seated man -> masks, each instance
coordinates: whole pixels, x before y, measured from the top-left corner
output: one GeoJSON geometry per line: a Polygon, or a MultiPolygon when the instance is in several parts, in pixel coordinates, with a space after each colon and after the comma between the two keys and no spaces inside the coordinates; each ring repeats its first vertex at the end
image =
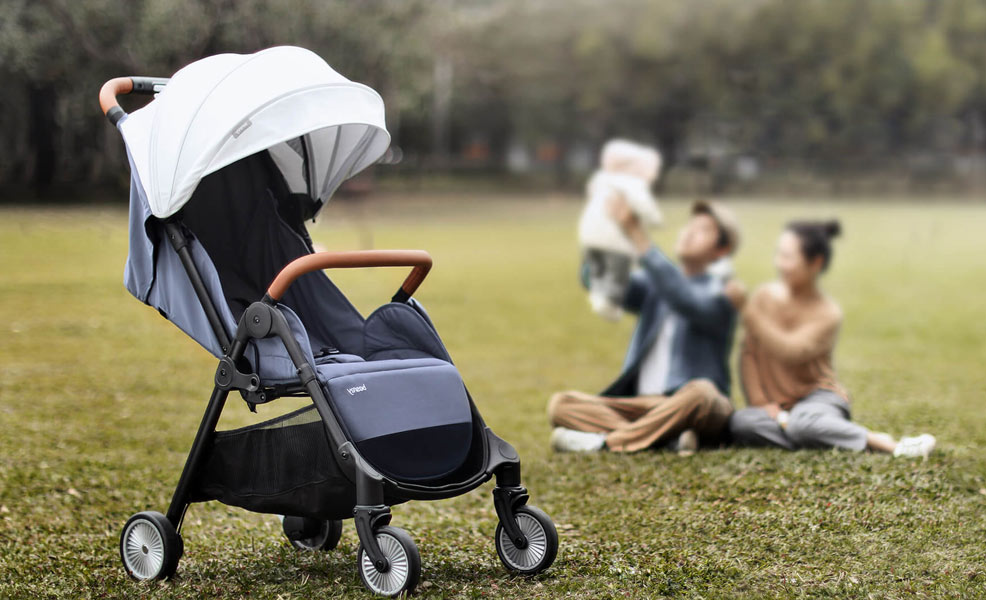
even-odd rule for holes
{"type": "Polygon", "coordinates": [[[742,286],[730,283],[727,294],[723,279],[708,274],[707,267],[736,250],[739,239],[738,227],[732,213],[720,205],[701,201],[694,204],[689,221],[681,229],[675,250],[681,265],[676,267],[654,244],[621,198],[612,203],[613,215],[632,243],[640,259],[641,269],[633,275],[623,303],[624,309],[639,315],[621,375],[600,396],[574,391],[556,393],[549,401],[548,412],[555,429],[550,440],[556,451],[637,451],[678,441],[679,452],[695,451],[701,438],[715,442],[725,429],[732,410],[728,359],[743,293],[742,286]]]}

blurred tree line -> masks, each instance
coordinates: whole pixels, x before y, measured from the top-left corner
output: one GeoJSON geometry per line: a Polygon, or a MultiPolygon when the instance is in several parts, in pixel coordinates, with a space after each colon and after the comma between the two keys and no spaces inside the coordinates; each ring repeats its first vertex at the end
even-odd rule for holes
{"type": "Polygon", "coordinates": [[[593,164],[595,151],[606,138],[621,134],[659,145],[672,174],[695,170],[711,173],[713,190],[783,167],[838,181],[859,172],[888,171],[912,179],[940,177],[983,185],[986,173],[986,2],[975,0],[495,0],[3,0],[0,11],[0,183],[42,190],[62,184],[121,184],[127,180],[122,143],[97,110],[96,94],[103,80],[123,74],[167,75],[196,58],[222,52],[249,52],[279,44],[301,45],[317,52],[342,74],[378,89],[387,103],[389,126],[409,171],[545,172],[562,185],[593,164]]]}

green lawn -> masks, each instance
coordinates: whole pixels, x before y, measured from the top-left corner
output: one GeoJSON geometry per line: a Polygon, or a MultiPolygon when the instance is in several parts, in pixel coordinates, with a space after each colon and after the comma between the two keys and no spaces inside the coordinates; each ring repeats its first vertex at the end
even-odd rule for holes
{"type": "MultiPolygon", "coordinates": [[[[394,509],[394,524],[410,531],[423,555],[421,597],[628,598],[837,597],[986,597],[986,266],[986,205],[930,201],[923,203],[733,201],[746,229],[737,271],[750,284],[770,278],[770,253],[781,224],[791,217],[837,215],[845,226],[826,285],[847,314],[836,362],[854,396],[855,419],[895,435],[927,430],[938,435],[941,449],[925,462],[838,451],[708,450],[686,460],[667,453],[578,456],[551,453],[544,407],[550,393],[563,388],[600,389],[617,373],[632,326],[630,320],[610,325],[591,314],[576,279],[575,198],[551,197],[447,199],[373,199],[359,211],[349,202],[328,208],[312,232],[325,248],[418,247],[432,251],[436,265],[420,292],[489,425],[520,450],[533,503],[557,521],[562,545],[554,568],[533,580],[510,578],[500,567],[491,541],[496,522],[488,486],[451,501],[405,504],[394,509]]],[[[144,509],[165,510],[210,391],[215,361],[175,327],[128,295],[121,284],[126,248],[126,215],[122,209],[0,209],[0,598],[152,597],[157,598],[316,598],[365,596],[355,571],[357,539],[349,521],[339,549],[325,554],[297,553],[283,541],[277,520],[212,503],[191,507],[184,528],[186,552],[175,580],[147,586],[125,577],[117,552],[119,531],[130,514],[144,509]]],[[[342,273],[337,280],[364,312],[387,300],[405,273],[388,271],[342,273]]],[[[667,203],[670,226],[656,237],[667,246],[685,215],[685,203],[667,203]]],[[[243,425],[254,418],[236,401],[224,416],[224,427],[243,425]]],[[[260,409],[266,418],[297,404],[286,402],[260,409]]]]}

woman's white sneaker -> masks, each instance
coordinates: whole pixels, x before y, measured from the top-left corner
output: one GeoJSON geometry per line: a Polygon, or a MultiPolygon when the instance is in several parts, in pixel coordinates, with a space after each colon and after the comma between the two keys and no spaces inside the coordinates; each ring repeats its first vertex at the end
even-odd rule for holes
{"type": "Polygon", "coordinates": [[[558,452],[594,452],[602,450],[605,446],[606,434],[591,432],[584,432],[560,427],[556,427],[553,431],[550,439],[552,448],[558,452]]]}
{"type": "Polygon", "coordinates": [[[679,456],[686,457],[694,455],[697,451],[699,446],[699,439],[697,433],[692,429],[687,429],[679,435],[677,442],[677,451],[679,456]]]}
{"type": "Polygon", "coordinates": [[[936,441],[935,437],[929,434],[920,434],[922,435],[911,437],[902,437],[898,443],[893,454],[894,457],[921,457],[926,459],[934,449],[936,445],[936,441]]]}

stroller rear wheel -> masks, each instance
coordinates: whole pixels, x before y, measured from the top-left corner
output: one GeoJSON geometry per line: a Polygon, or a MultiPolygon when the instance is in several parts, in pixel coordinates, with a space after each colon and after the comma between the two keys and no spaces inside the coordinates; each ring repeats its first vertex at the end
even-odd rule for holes
{"type": "Polygon", "coordinates": [[[498,524],[495,534],[495,544],[500,560],[509,571],[522,575],[532,575],[542,572],[550,566],[556,557],[559,543],[556,529],[550,517],[538,508],[524,505],[514,511],[518,527],[527,539],[526,547],[519,548],[510,538],[502,524],[498,524]]]}
{"type": "Polygon", "coordinates": [[[129,576],[137,580],[167,579],[174,574],[183,551],[182,539],[170,521],[160,512],[146,511],[134,515],[128,520],[121,535],[120,552],[124,567],[129,576]]]}
{"type": "Polygon", "coordinates": [[[411,594],[419,581],[421,565],[419,553],[410,535],[402,529],[385,525],[375,532],[377,542],[388,563],[383,571],[378,570],[361,545],[358,554],[357,567],[363,584],[373,593],[384,596],[395,597],[403,593],[411,594]]]}
{"type": "Polygon", "coordinates": [[[283,531],[290,542],[296,549],[310,551],[327,551],[336,548],[342,535],[342,521],[336,520],[327,520],[323,521],[302,517],[284,516],[281,518],[283,531]]]}

